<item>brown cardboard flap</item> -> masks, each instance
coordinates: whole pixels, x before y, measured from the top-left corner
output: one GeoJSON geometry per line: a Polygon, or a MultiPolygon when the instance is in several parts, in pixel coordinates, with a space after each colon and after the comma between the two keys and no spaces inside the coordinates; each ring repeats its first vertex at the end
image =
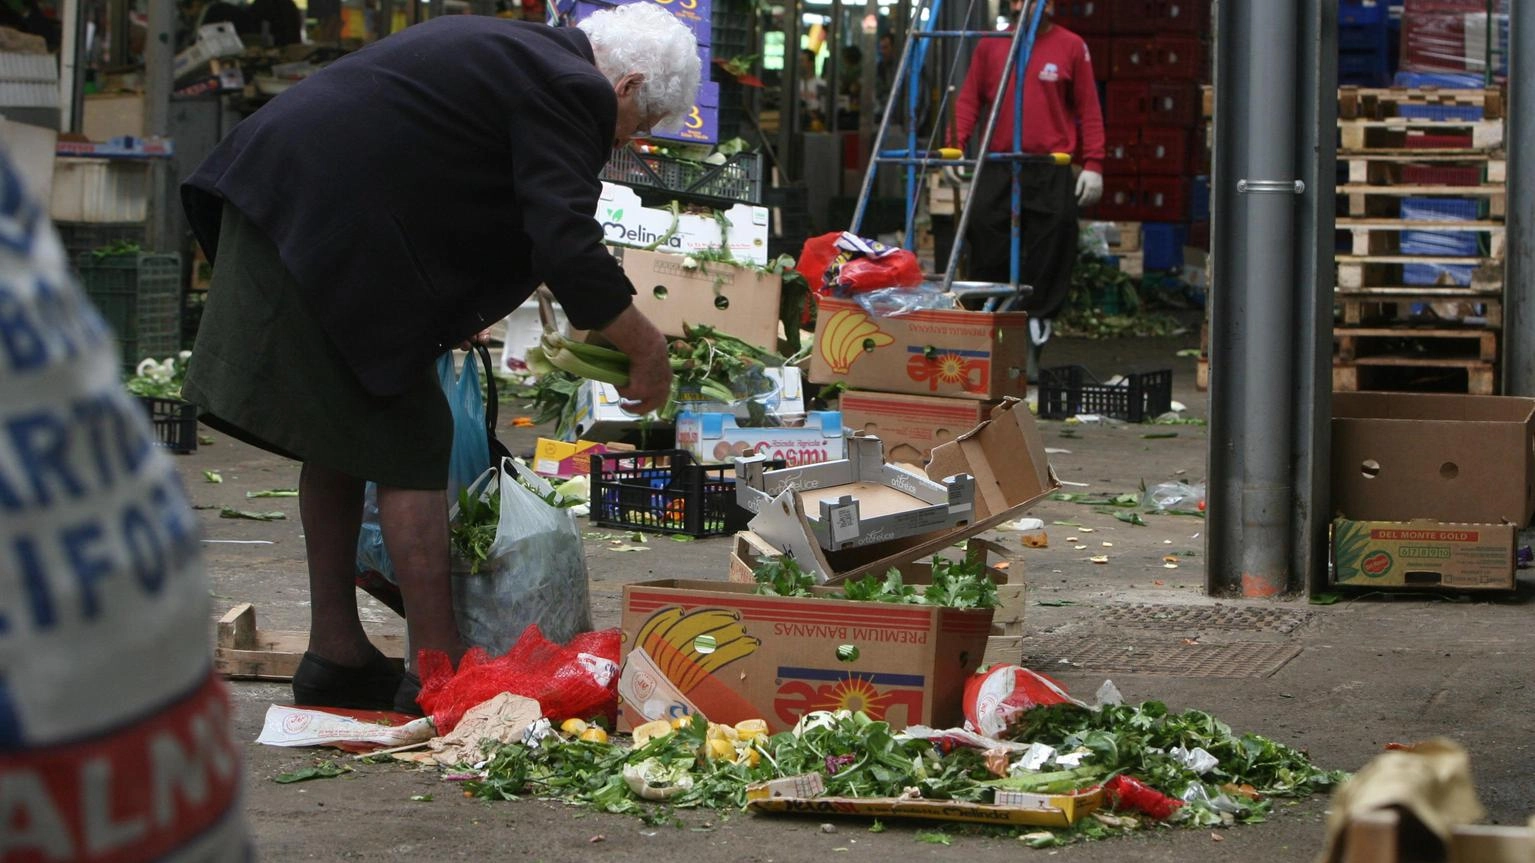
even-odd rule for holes
{"type": "Polygon", "coordinates": [[[926,469],[929,477],[936,480],[967,472],[976,479],[976,523],[990,527],[1059,487],[1044,452],[1043,439],[1025,402],[1015,399],[1004,399],[993,412],[991,418],[952,442],[935,447],[926,469]]]}

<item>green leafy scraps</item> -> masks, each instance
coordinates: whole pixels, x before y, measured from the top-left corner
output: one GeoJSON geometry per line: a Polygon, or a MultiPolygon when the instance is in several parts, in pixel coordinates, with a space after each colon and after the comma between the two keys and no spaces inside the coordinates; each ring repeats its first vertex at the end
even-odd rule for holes
{"type": "Polygon", "coordinates": [[[793,596],[807,597],[812,595],[810,588],[814,586],[816,582],[813,575],[804,571],[794,560],[785,556],[779,556],[766,561],[754,569],[753,576],[758,586],[756,592],[763,595],[788,597],[793,596]]]}
{"type": "Polygon", "coordinates": [[[952,845],[952,838],[947,834],[940,832],[919,832],[915,834],[916,841],[923,843],[948,846],[952,845]]]}
{"type": "Polygon", "coordinates": [[[220,511],[220,517],[230,519],[244,519],[262,521],[286,520],[286,514],[280,511],[261,512],[242,510],[229,507],[222,507],[220,511]]]}
{"type": "Polygon", "coordinates": [[[350,767],[328,760],[308,767],[274,776],[273,781],[280,784],[288,784],[316,779],[333,778],[352,771],[350,767]]]}
{"type": "Polygon", "coordinates": [[[219,484],[223,482],[223,478],[218,472],[211,470],[206,470],[202,473],[206,482],[214,484],[219,484]]]}
{"type": "Polygon", "coordinates": [[[1151,440],[1160,439],[1171,439],[1179,437],[1177,432],[1156,432],[1154,433],[1147,433],[1140,436],[1143,439],[1151,440]]]}
{"type": "Polygon", "coordinates": [[[1138,526],[1147,526],[1147,524],[1138,512],[1129,512],[1119,511],[1112,514],[1117,520],[1138,526]]]}
{"type": "Polygon", "coordinates": [[[471,574],[476,574],[487,559],[494,542],[499,524],[500,506],[499,488],[486,495],[473,495],[468,488],[460,489],[458,515],[450,525],[450,547],[455,559],[467,564],[471,574]]]}
{"type": "Polygon", "coordinates": [[[280,498],[297,497],[299,493],[297,489],[267,489],[269,490],[252,491],[248,491],[245,495],[247,499],[265,498],[280,498]]]}

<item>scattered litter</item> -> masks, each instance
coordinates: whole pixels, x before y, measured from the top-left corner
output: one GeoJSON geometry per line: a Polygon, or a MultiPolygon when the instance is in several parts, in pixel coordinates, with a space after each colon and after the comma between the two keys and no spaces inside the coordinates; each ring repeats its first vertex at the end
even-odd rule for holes
{"type": "Polygon", "coordinates": [[[238,540],[216,539],[204,539],[200,542],[207,544],[274,544],[274,542],[269,540],[238,540]]]}
{"type": "Polygon", "coordinates": [[[198,443],[201,445],[213,445],[215,442],[213,436],[203,435],[198,435],[198,443]]]}
{"type": "Polygon", "coordinates": [[[1108,541],[1104,541],[1101,543],[1102,547],[1109,548],[1113,547],[1113,543],[1108,541]]]}
{"type": "Polygon", "coordinates": [[[223,478],[218,472],[211,470],[205,470],[203,474],[205,481],[209,483],[218,484],[223,482],[223,478]]]}
{"type": "Polygon", "coordinates": [[[1162,565],[1166,569],[1178,569],[1179,565],[1175,562],[1167,562],[1162,565]]]}
{"type": "Polygon", "coordinates": [[[280,784],[288,784],[322,778],[335,778],[351,771],[350,767],[330,761],[326,761],[319,764],[274,776],[273,781],[280,784]]]}
{"type": "Polygon", "coordinates": [[[1084,488],[1090,486],[1090,483],[1060,480],[1060,485],[1067,487],[1079,487],[1084,488]]]}
{"type": "Polygon", "coordinates": [[[1106,555],[1097,555],[1089,558],[1091,563],[1098,564],[1107,564],[1110,558],[1106,555]]]}
{"type": "Polygon", "coordinates": [[[389,747],[424,743],[436,734],[430,718],[419,718],[398,726],[385,725],[326,711],[275,705],[269,705],[257,743],[282,747],[333,746],[341,744],[372,744],[389,747]]]}
{"type": "Polygon", "coordinates": [[[1081,527],[1080,530],[1084,533],[1089,533],[1094,532],[1095,529],[1090,527],[1081,527]]]}
{"type": "Polygon", "coordinates": [[[266,498],[297,497],[299,493],[297,489],[270,489],[258,491],[248,491],[245,495],[246,499],[266,498]]]}
{"type": "Polygon", "coordinates": [[[1147,524],[1138,512],[1115,512],[1113,514],[1116,519],[1137,526],[1147,526],[1147,524]]]}
{"type": "Polygon", "coordinates": [[[1077,544],[1073,546],[1074,550],[1085,550],[1089,547],[1084,544],[1077,544]]]}
{"type": "Polygon", "coordinates": [[[1041,530],[1044,526],[1043,520],[1036,518],[1021,518],[1010,521],[1004,522],[996,526],[997,530],[1022,532],[1027,531],[1041,530]]]}
{"type": "Polygon", "coordinates": [[[262,512],[239,510],[224,506],[220,511],[220,517],[230,519],[243,519],[265,521],[286,520],[286,514],[280,511],[262,512]]]}
{"type": "Polygon", "coordinates": [[[1046,447],[1045,450],[1045,454],[1049,455],[1068,454],[1072,454],[1072,451],[1067,449],[1046,447]]]}

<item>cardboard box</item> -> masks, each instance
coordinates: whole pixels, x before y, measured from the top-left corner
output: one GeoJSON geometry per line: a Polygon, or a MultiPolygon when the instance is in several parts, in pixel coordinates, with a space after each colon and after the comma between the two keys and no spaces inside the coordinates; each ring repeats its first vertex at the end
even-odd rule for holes
{"type": "Polygon", "coordinates": [[[676,444],[704,463],[719,463],[750,449],[762,454],[770,461],[782,460],[789,466],[806,465],[843,458],[846,450],[841,417],[837,411],[812,411],[806,414],[804,424],[798,427],[741,427],[733,415],[722,413],[685,413],[678,416],[676,422],[676,444]]]}
{"type": "Polygon", "coordinates": [[[849,390],[841,395],[839,405],[845,428],[878,437],[884,442],[887,461],[923,465],[935,446],[948,442],[973,429],[986,419],[998,402],[962,398],[919,396],[906,394],[849,390]]]}
{"type": "Polygon", "coordinates": [[[774,733],[791,729],[802,715],[815,710],[854,709],[901,728],[918,723],[944,729],[961,723],[963,684],[983,659],[993,610],[912,606],[810,597],[756,596],[754,585],[668,579],[624,586],[622,613],[624,659],[619,681],[619,729],[626,730],[653,719],[700,712],[714,722],[732,723],[751,718],[763,718],[774,733]],[[857,651],[838,651],[849,644],[857,651]]]}
{"type": "Polygon", "coordinates": [[[1513,524],[1457,524],[1434,521],[1359,521],[1339,517],[1333,523],[1333,583],[1353,587],[1386,588],[1415,588],[1437,587],[1464,590],[1511,590],[1515,588],[1517,529],[1513,524]]]}
{"type": "Polygon", "coordinates": [[[1060,487],[1048,464],[1042,438],[1025,403],[1011,398],[995,408],[986,422],[953,441],[936,447],[925,470],[929,479],[940,481],[949,476],[969,474],[974,481],[973,518],[968,524],[918,537],[909,537],[832,552],[822,551],[810,525],[802,519],[781,522],[779,532],[761,537],[775,549],[791,551],[801,566],[810,571],[824,573],[832,583],[927,557],[1019,515],[1031,504],[1060,487]]]}
{"type": "Polygon", "coordinates": [[[822,796],[817,789],[825,789],[819,774],[808,774],[763,783],[747,788],[748,810],[767,813],[826,816],[859,816],[879,818],[897,818],[1027,826],[1068,827],[1101,807],[1104,795],[1101,787],[1064,794],[1034,794],[1023,792],[997,791],[998,802],[991,804],[949,800],[822,796]]]}
{"type": "Polygon", "coordinates": [[[1429,519],[1445,522],[1527,525],[1535,511],[1535,459],[1532,455],[1532,434],[1535,430],[1535,399],[1497,396],[1362,392],[1333,394],[1331,490],[1333,513],[1352,519],[1390,521],[1429,519]]]}
{"type": "Polygon", "coordinates": [[[540,437],[536,441],[533,464],[534,473],[548,477],[572,477],[589,475],[591,470],[591,456],[617,450],[629,450],[633,448],[625,445],[610,445],[583,440],[572,442],[558,441],[540,437]]]}
{"type": "Polygon", "coordinates": [[[637,290],[633,304],[667,336],[682,337],[684,325],[706,325],[769,351],[776,350],[778,344],[781,279],[779,275],[722,262],[700,261],[690,267],[686,255],[614,247],[613,252],[637,290]]]}
{"type": "MultiPolygon", "coordinates": [[[[582,437],[605,442],[613,440],[639,427],[643,419],[623,410],[616,387],[601,382],[583,381],[576,394],[575,419],[569,434],[572,440],[582,437]]],[[[796,366],[765,369],[768,377],[777,383],[777,388],[752,400],[762,406],[767,415],[782,423],[793,425],[803,423],[805,415],[802,373],[796,366]]],[[[680,392],[677,397],[692,413],[732,413],[742,420],[750,416],[750,407],[744,402],[732,405],[703,399],[687,392],[680,392]]],[[[652,413],[649,418],[651,429],[669,427],[652,413]]]]}
{"type": "Polygon", "coordinates": [[[853,300],[826,298],[820,299],[815,347],[811,359],[810,380],[820,383],[842,382],[853,388],[925,395],[961,396],[976,399],[1025,398],[1027,391],[1028,316],[1022,312],[1000,313],[953,310],[923,310],[895,317],[874,318],[853,300]]]}
{"type": "MultiPolygon", "coordinates": [[[[711,214],[683,213],[675,216],[670,209],[644,207],[636,191],[627,186],[603,181],[596,217],[603,227],[607,242],[617,245],[644,248],[658,244],[666,251],[680,254],[719,249],[725,241],[721,233],[721,223],[711,214]]],[[[768,208],[741,203],[722,213],[728,223],[728,248],[735,259],[762,266],[766,266],[769,223],[768,208]]],[[[778,318],[775,307],[773,319],[778,318]]]]}

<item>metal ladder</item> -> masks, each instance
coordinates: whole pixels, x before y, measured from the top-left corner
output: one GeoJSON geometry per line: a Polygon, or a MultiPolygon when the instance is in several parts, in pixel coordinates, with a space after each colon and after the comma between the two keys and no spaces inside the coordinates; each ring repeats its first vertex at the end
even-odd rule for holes
{"type": "MultiPolygon", "coordinates": [[[[960,299],[981,298],[987,310],[1009,310],[1026,298],[1033,288],[1020,284],[1021,210],[1019,175],[1025,163],[1069,164],[1070,154],[1033,155],[1021,152],[1023,81],[1043,11],[1045,0],[1026,0],[1017,26],[1009,31],[942,30],[938,26],[944,0],[921,0],[913,16],[916,23],[903,48],[849,230],[858,234],[870,202],[881,165],[904,168],[905,205],[903,247],[913,251],[918,198],[926,189],[926,176],[931,169],[950,167],[967,169],[975,178],[986,161],[1011,165],[1010,277],[1009,283],[955,282],[975,195],[966,195],[955,230],[954,243],[943,271],[932,278],[940,290],[956,294],[960,299]],[[974,158],[965,158],[960,149],[933,146],[947,108],[960,83],[956,81],[960,53],[948,68],[931,133],[924,147],[920,147],[917,135],[923,67],[935,39],[1010,38],[1011,45],[974,158]],[[990,146],[1008,85],[1016,84],[1010,108],[1013,114],[1013,139],[1008,152],[990,153],[990,146]],[[905,115],[906,148],[882,149],[894,115],[905,115]]],[[[970,0],[965,20],[971,20],[977,0],[970,0]]]]}

